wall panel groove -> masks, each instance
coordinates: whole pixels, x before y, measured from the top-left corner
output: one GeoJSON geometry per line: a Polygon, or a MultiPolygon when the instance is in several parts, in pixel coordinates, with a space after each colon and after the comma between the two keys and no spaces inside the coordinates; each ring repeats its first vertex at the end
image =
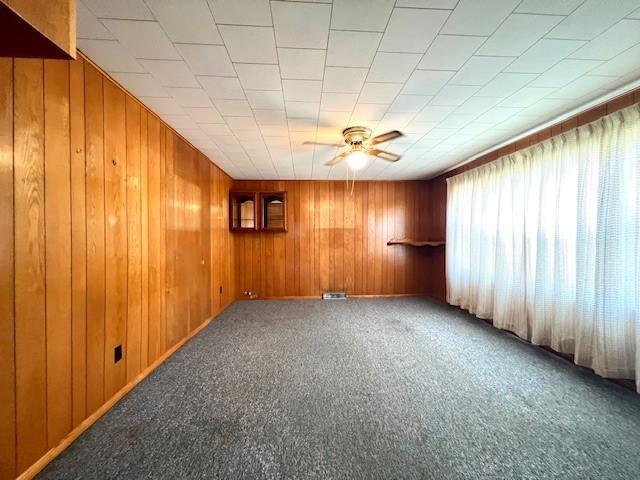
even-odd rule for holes
{"type": "Polygon", "coordinates": [[[240,190],[287,190],[289,232],[283,233],[233,233],[238,268],[236,295],[241,298],[244,291],[251,291],[263,297],[319,296],[322,292],[330,290],[344,291],[353,295],[424,294],[424,264],[426,256],[424,250],[398,246],[387,246],[386,242],[393,237],[423,236],[424,200],[424,182],[356,182],[353,197],[342,181],[234,181],[233,188],[240,190]]]}
{"type": "Polygon", "coordinates": [[[139,377],[150,365],[234,300],[233,242],[228,229],[228,192],[233,180],[84,58],[73,61],[30,59],[0,59],[0,300],[0,479],[13,479],[61,443],[68,434],[139,377]],[[114,363],[114,346],[122,345],[123,359],[114,363]]]}

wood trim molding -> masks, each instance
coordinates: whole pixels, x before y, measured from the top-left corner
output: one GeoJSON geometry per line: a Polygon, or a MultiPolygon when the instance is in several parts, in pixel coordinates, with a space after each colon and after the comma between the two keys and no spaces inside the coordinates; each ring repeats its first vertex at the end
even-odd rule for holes
{"type": "Polygon", "coordinates": [[[143,380],[166,360],[181,348],[203,329],[211,323],[231,305],[236,302],[232,302],[219,311],[216,315],[211,317],[196,328],[190,334],[168,350],[148,367],[134,378],[133,380],[116,393],[97,410],[83,421],[79,425],[63,438],[59,444],[48,451],[38,460],[34,463],[26,470],[18,476],[16,480],[31,480],[87,430],[94,424],[127,394],[132,390],[143,380]]]}

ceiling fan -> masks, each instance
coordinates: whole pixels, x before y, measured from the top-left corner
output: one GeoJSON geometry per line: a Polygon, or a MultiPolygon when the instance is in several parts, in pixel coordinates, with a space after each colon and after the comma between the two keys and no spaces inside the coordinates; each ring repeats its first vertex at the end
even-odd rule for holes
{"type": "Polygon", "coordinates": [[[377,157],[390,162],[397,162],[402,156],[374,148],[374,146],[404,136],[400,131],[394,130],[372,137],[370,128],[359,126],[353,126],[343,130],[344,143],[303,142],[306,145],[316,145],[336,147],[344,147],[345,145],[349,148],[325,163],[325,165],[332,166],[337,164],[346,159],[348,166],[355,171],[365,166],[368,156],[377,157]]]}

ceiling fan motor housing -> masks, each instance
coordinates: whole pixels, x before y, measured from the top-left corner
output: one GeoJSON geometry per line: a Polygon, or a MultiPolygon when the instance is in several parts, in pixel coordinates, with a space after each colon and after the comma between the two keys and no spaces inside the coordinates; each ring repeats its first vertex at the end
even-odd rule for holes
{"type": "Polygon", "coordinates": [[[356,150],[362,149],[365,143],[371,136],[371,131],[369,128],[360,126],[355,126],[344,129],[342,133],[346,143],[356,150]]]}

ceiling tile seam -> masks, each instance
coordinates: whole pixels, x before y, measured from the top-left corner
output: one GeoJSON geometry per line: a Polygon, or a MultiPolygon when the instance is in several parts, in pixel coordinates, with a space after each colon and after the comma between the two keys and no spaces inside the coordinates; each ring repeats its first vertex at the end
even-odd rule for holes
{"type": "Polygon", "coordinates": [[[614,98],[619,95],[618,91],[624,92],[627,87],[640,85],[640,80],[636,80],[607,93],[599,97],[575,106],[556,116],[508,138],[471,155],[461,161],[433,174],[429,174],[428,179],[434,178],[442,174],[455,169],[474,160],[482,155],[503,147],[542,130],[588,110],[604,103],[614,98]]]}
{"type": "MultiPolygon", "coordinates": [[[[290,133],[288,112],[282,75],[280,68],[279,48],[277,42],[275,32],[275,25],[273,28],[274,43],[276,51],[276,57],[278,61],[278,68],[280,83],[280,87],[283,94],[283,98],[285,117],[287,132],[287,137],[289,145],[289,150],[291,157],[291,161],[294,177],[297,178],[296,175],[295,166],[291,144],[291,138],[290,133]]],[[[268,150],[271,161],[277,176],[280,177],[280,173],[275,164],[272,153],[268,150]]],[[[272,3],[270,0],[269,7],[273,25],[273,12],[272,3]]],[[[261,135],[264,143],[264,136],[260,128],[261,135]]],[[[253,108],[250,104],[250,107],[253,113],[253,108]]],[[[325,63],[326,61],[326,52],[325,54],[325,63]]],[[[331,9],[330,11],[330,17],[331,15],[331,9]]]]}
{"type": "MultiPolygon", "coordinates": [[[[418,65],[421,63],[429,49],[433,44],[433,43],[440,33],[448,21],[452,14],[454,10],[452,8],[449,12],[449,13],[442,23],[438,31],[433,37],[431,41],[418,61],[411,73],[403,83],[403,84],[398,93],[390,103],[387,109],[383,114],[382,119],[388,112],[389,114],[389,110],[398,97],[400,95],[401,95],[406,86],[407,83],[413,74],[416,70],[418,65]]],[[[379,178],[386,169],[390,167],[391,163],[391,162],[387,166],[382,169],[381,170],[375,178],[379,178]]],[[[408,123],[412,122],[418,114],[418,113],[422,111],[422,109],[418,112],[416,112],[408,123]]],[[[388,27],[388,24],[392,15],[393,15],[393,10],[395,10],[395,3],[394,5],[394,9],[393,9],[386,26],[385,27],[385,32],[388,27]]],[[[414,145],[423,138],[426,134],[425,132],[415,143],[414,141],[414,145]]],[[[439,91],[443,88],[445,87],[443,85],[439,91]]],[[[378,49],[380,45],[379,43],[378,47],[378,49]]],[[[434,94],[434,96],[432,98],[436,96],[434,94]]],[[[456,6],[457,8],[457,3],[456,6]]],[[[430,99],[429,102],[431,101],[430,99]]]]}
{"type": "MultiPolygon", "coordinates": [[[[381,35],[379,39],[375,50],[376,54],[379,50],[382,40],[387,29],[389,25],[391,19],[393,15],[393,11],[397,2],[398,1],[394,0],[394,5],[391,10],[388,17],[381,35]]],[[[354,107],[360,103],[360,98],[367,82],[371,68],[375,59],[375,53],[371,62],[367,68],[367,71],[365,75],[365,80],[362,85],[359,92],[355,102],[354,107]]],[[[382,117],[383,118],[391,104],[395,101],[395,96],[391,103],[389,103],[387,109],[383,112],[382,117]]],[[[349,118],[349,125],[350,127],[353,118],[353,109],[349,118]]],[[[334,167],[332,165],[327,175],[329,176],[334,167]]],[[[369,168],[365,166],[365,169],[360,173],[363,174],[369,168]]],[[[379,32],[373,32],[376,33],[381,33],[379,32]]],[[[366,102],[369,103],[374,103],[372,102],[366,102]]],[[[399,92],[403,89],[401,88],[399,92]]]]}
{"type": "MultiPolygon", "coordinates": [[[[560,59],[546,70],[545,71],[540,73],[535,77],[531,79],[528,83],[524,85],[519,89],[511,95],[514,95],[522,90],[522,89],[527,87],[530,83],[534,81],[540,76],[545,73],[549,70],[553,68],[561,62],[567,58],[568,57],[563,57],[565,58],[560,59]]],[[[492,36],[509,17],[509,16],[513,14],[513,9],[512,11],[490,35],[486,37],[485,41],[476,49],[476,51],[484,45],[488,39],[492,36]]],[[[485,83],[485,85],[489,83],[494,79],[501,73],[505,73],[504,70],[508,68],[511,63],[512,64],[518,57],[514,57],[514,60],[508,65],[505,66],[502,70],[492,77],[492,79],[485,83]]],[[[537,40],[528,49],[523,52],[523,55],[538,42],[543,38],[547,38],[543,36],[542,36],[537,40]]],[[[465,62],[458,70],[459,71],[461,70],[468,61],[476,55],[471,55],[465,62]]],[[[556,88],[553,92],[550,93],[550,95],[553,95],[553,93],[567,85],[564,85],[564,86],[556,88]]],[[[434,96],[434,97],[441,91],[444,86],[449,85],[448,81],[434,96]]],[[[451,113],[441,120],[443,121],[451,115],[451,113]]],[[[443,140],[434,145],[434,147],[440,144],[443,140]]],[[[596,66],[597,67],[593,67],[590,71],[598,67],[596,66]]],[[[514,72],[507,72],[510,73],[516,73],[514,72]]],[[[423,137],[417,141],[420,141],[424,136],[423,137]]],[[[475,118],[477,118],[481,115],[479,115],[475,118]]],[[[474,153],[475,156],[478,153],[474,153]]],[[[577,40],[575,39],[569,39],[572,40],[577,40]]],[[[453,85],[457,85],[455,84],[450,84],[453,85]]],[[[547,97],[544,98],[548,98],[548,95],[547,97]]]]}
{"type": "MultiPolygon", "coordinates": [[[[634,20],[640,25],[640,19],[631,19],[623,18],[618,21],[592,39],[588,41],[585,45],[575,50],[568,56],[565,58],[572,59],[577,59],[572,57],[577,51],[585,47],[590,43],[596,40],[601,37],[606,33],[623,22],[623,21],[634,20]]],[[[601,58],[591,58],[587,59],[583,58],[576,58],[579,60],[602,60],[601,58]]],[[[635,43],[628,48],[632,48],[640,44],[640,42],[635,43]]],[[[606,61],[611,60],[623,52],[620,53],[611,58],[603,60],[606,61]]]]}
{"type": "MultiPolygon", "coordinates": [[[[233,135],[240,144],[242,148],[242,150],[247,157],[251,165],[261,178],[264,178],[261,173],[257,168],[253,161],[253,160],[248,154],[244,146],[236,136],[235,133],[233,135]]],[[[227,55],[231,63],[233,69],[236,74],[236,78],[238,78],[238,82],[239,82],[239,78],[237,72],[233,63],[231,55],[229,53],[226,43],[224,43],[224,38],[223,40],[222,35],[219,36],[222,38],[224,48],[227,55]]],[[[216,29],[217,27],[217,22],[215,22],[215,17],[210,4],[207,0],[206,5],[210,12],[211,16],[214,20],[214,24],[216,24],[216,29]]],[[[231,130],[225,119],[225,116],[221,114],[223,112],[219,112],[224,121],[224,124],[231,130]]],[[[203,88],[203,89],[212,102],[215,107],[215,102],[203,88]]],[[[235,165],[237,163],[237,159],[230,162],[235,165]]],[[[247,100],[245,94],[245,102],[246,100],[250,107],[250,105],[247,100]]],[[[274,45],[275,43],[275,33],[274,35],[274,45]]],[[[272,31],[273,29],[273,20],[272,23],[272,31]]],[[[255,114],[254,116],[254,121],[255,119],[255,114]]],[[[217,145],[215,141],[213,142],[217,145]]],[[[220,148],[219,145],[218,148],[220,148]]],[[[267,28],[269,27],[264,27],[267,28]]],[[[262,137],[262,132],[261,135],[262,137]]]]}
{"type": "MultiPolygon", "coordinates": [[[[321,95],[318,110],[318,114],[316,118],[316,124],[313,141],[317,141],[318,132],[322,99],[322,93],[324,90],[324,81],[326,72],[329,47],[329,40],[332,29],[333,11],[333,1],[331,4],[329,18],[329,27],[327,31],[327,39],[326,43],[327,47],[325,51],[324,63],[322,72],[321,89],[321,95]]],[[[314,145],[311,160],[311,173],[310,177],[313,178],[314,174],[315,163],[317,145],[314,145]]],[[[330,168],[326,178],[328,178],[332,168],[330,168]]],[[[288,114],[287,115],[287,124],[289,119],[288,114]]],[[[286,100],[285,102],[285,112],[286,110],[286,100]]],[[[295,174],[295,164],[294,166],[294,176],[295,174]]],[[[292,163],[293,161],[293,154],[292,156],[292,163]]]]}

